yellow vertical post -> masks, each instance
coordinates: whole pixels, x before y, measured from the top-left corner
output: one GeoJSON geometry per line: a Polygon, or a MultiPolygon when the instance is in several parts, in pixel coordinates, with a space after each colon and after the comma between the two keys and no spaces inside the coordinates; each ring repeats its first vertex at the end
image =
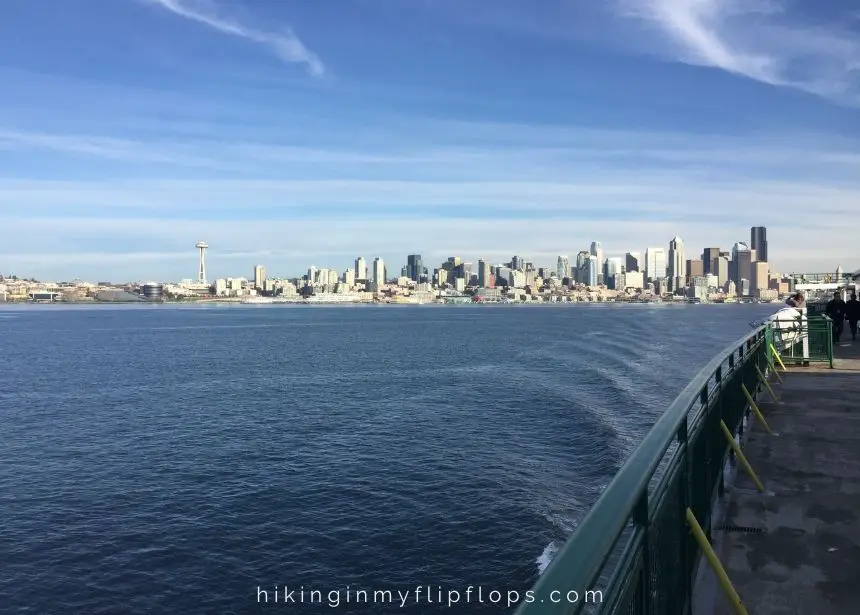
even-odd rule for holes
{"type": "Polygon", "coordinates": [[[776,377],[780,384],[784,383],[782,376],[779,373],[773,361],[768,357],[768,366],[771,371],[776,377]]]}
{"type": "Polygon", "coordinates": [[[771,344],[770,343],[770,347],[773,354],[776,360],[779,364],[782,367],[783,371],[787,371],[787,369],[775,347],[771,344]]]}
{"type": "Polygon", "coordinates": [[[691,509],[687,507],[686,512],[686,519],[693,535],[704,555],[717,577],[719,582],[731,604],[736,615],[749,615],[740,597],[731,582],[725,570],[703,531],[691,509]]]}
{"type": "Polygon", "coordinates": [[[772,435],[773,433],[768,424],[763,414],[758,407],[749,391],[746,386],[742,384],[742,388],[743,392],[755,415],[765,428],[768,433],[772,435]]]}
{"type": "Polygon", "coordinates": [[[748,474],[755,484],[759,492],[764,492],[764,486],[759,480],[751,466],[742,451],[739,445],[730,431],[723,421],[721,419],[720,425],[725,437],[734,451],[736,456],[745,469],[748,474]]]}
{"type": "Polygon", "coordinates": [[[778,400],[773,390],[758,365],[755,365],[758,375],[760,381],[766,388],[776,404],[778,400]]]}

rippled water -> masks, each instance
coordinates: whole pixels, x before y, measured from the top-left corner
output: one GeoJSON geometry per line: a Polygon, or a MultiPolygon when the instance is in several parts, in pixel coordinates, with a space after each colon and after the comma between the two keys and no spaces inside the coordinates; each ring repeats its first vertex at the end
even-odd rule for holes
{"type": "Polygon", "coordinates": [[[432,606],[390,609],[349,605],[259,605],[257,590],[286,585],[309,589],[451,587],[528,588],[651,424],[692,375],[717,352],[749,329],[749,322],[774,310],[767,306],[620,306],[344,307],[223,306],[219,307],[28,307],[0,309],[0,430],[0,612],[111,614],[115,613],[382,612],[475,612],[478,606],[442,610],[432,606]]]}

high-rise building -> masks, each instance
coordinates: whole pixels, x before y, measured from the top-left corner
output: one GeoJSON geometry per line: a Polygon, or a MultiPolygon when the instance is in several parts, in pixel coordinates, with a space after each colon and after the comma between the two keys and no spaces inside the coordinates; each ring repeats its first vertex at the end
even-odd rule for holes
{"type": "Polygon", "coordinates": [[[479,259],[478,264],[478,286],[484,288],[491,288],[492,286],[490,280],[492,276],[491,273],[491,268],[488,262],[483,259],[479,259]]]}
{"type": "Polygon", "coordinates": [[[666,277],[666,253],[664,249],[659,247],[651,247],[646,249],[645,254],[645,272],[647,281],[651,281],[664,278],[666,277]]]}
{"type": "Polygon", "coordinates": [[[686,272],[687,284],[690,284],[694,278],[700,277],[704,278],[706,275],[704,272],[704,264],[702,260],[698,259],[688,259],[686,262],[686,272]]]}
{"type": "Polygon", "coordinates": [[[565,255],[559,255],[557,261],[557,276],[561,279],[569,278],[571,273],[570,262],[569,257],[565,255]]]}
{"type": "Polygon", "coordinates": [[[624,268],[624,260],[620,257],[610,257],[605,260],[603,268],[603,274],[606,285],[611,289],[614,289],[615,285],[615,279],[616,275],[620,274],[624,268]]]}
{"type": "Polygon", "coordinates": [[[373,277],[372,275],[373,288],[375,291],[380,289],[385,283],[386,272],[384,262],[380,257],[375,257],[373,264],[373,277]]]}
{"type": "Polygon", "coordinates": [[[254,268],[253,278],[254,282],[254,288],[259,289],[263,289],[266,280],[266,276],[265,267],[262,265],[256,265],[254,268]]]}
{"type": "Polygon", "coordinates": [[[421,282],[423,276],[424,268],[421,254],[412,254],[407,257],[406,277],[407,277],[416,282],[421,282]]]}
{"type": "Polygon", "coordinates": [[[705,275],[712,274],[716,275],[715,266],[716,268],[715,261],[720,255],[720,250],[717,246],[703,249],[702,258],[703,266],[705,275]]]}
{"type": "Polygon", "coordinates": [[[603,250],[601,242],[597,241],[592,241],[590,248],[590,254],[595,257],[598,269],[598,283],[603,283],[603,267],[604,259],[603,250]]]}
{"type": "Polygon", "coordinates": [[[589,253],[585,260],[583,270],[584,283],[588,286],[593,287],[597,286],[600,282],[598,274],[599,268],[597,258],[589,253]]]}
{"type": "Polygon", "coordinates": [[[761,290],[767,290],[769,287],[769,267],[767,262],[761,261],[757,261],[752,264],[752,271],[750,283],[751,288],[750,292],[752,296],[758,297],[761,290]]]}
{"type": "Polygon", "coordinates": [[[724,288],[726,283],[729,281],[729,261],[728,257],[724,255],[719,255],[712,265],[712,275],[717,275],[718,284],[720,288],[724,288]]]}
{"type": "Polygon", "coordinates": [[[670,292],[674,292],[685,286],[686,261],[683,241],[679,236],[675,236],[669,243],[669,259],[668,268],[669,288],[670,292]]]}
{"type": "Polygon", "coordinates": [[[515,255],[512,258],[510,266],[511,269],[517,271],[515,270],[524,271],[525,269],[525,263],[523,258],[515,255]]]}
{"type": "Polygon", "coordinates": [[[754,259],[754,254],[746,244],[742,242],[737,242],[732,249],[732,264],[731,268],[732,278],[735,284],[739,296],[745,296],[744,289],[748,294],[749,285],[748,283],[752,276],[752,263],[754,259]],[[747,286],[742,285],[742,280],[747,280],[747,286]]]}
{"type": "Polygon", "coordinates": [[[366,281],[368,277],[367,265],[364,257],[359,257],[355,260],[355,264],[354,271],[356,280],[366,281]]]}
{"type": "Polygon", "coordinates": [[[641,253],[635,252],[628,252],[625,256],[625,268],[627,272],[634,272],[642,270],[641,261],[641,253]]]}
{"type": "Polygon", "coordinates": [[[767,236],[766,227],[751,227],[750,232],[751,241],[749,246],[751,250],[755,250],[755,261],[768,262],[767,236]]]}
{"type": "Polygon", "coordinates": [[[349,288],[353,287],[355,284],[355,269],[346,269],[343,274],[343,278],[342,279],[345,286],[349,288]]]}
{"type": "Polygon", "coordinates": [[[309,285],[314,285],[318,278],[318,269],[313,265],[309,267],[307,275],[307,280],[309,285]]]}
{"type": "Polygon", "coordinates": [[[575,281],[578,283],[586,283],[585,265],[587,260],[590,255],[588,251],[579,251],[576,258],[575,281]]]}

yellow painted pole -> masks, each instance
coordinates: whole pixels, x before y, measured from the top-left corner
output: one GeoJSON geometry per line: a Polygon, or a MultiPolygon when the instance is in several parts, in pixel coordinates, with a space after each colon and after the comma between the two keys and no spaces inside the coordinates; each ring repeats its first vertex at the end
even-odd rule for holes
{"type": "Polygon", "coordinates": [[[718,579],[718,580],[731,604],[736,615],[749,615],[740,597],[731,582],[725,570],[703,531],[691,509],[687,507],[686,514],[686,519],[689,526],[694,537],[718,579]]]}
{"type": "Polygon", "coordinates": [[[735,439],[733,435],[723,421],[721,419],[720,425],[725,437],[734,451],[738,459],[744,467],[748,474],[755,484],[759,492],[764,492],[764,488],[762,484],[759,480],[735,439]]]}
{"type": "Polygon", "coordinates": [[[768,357],[768,365],[771,371],[776,377],[780,384],[784,384],[783,378],[779,373],[773,361],[768,357]]]}
{"type": "Polygon", "coordinates": [[[782,367],[783,371],[787,371],[787,369],[775,347],[771,344],[770,343],[770,347],[776,360],[779,364],[782,367]]]}
{"type": "Polygon", "coordinates": [[[778,400],[772,388],[761,370],[758,365],[755,365],[758,375],[759,379],[766,388],[776,404],[778,400]]]}
{"type": "Polygon", "coordinates": [[[765,428],[768,433],[772,435],[773,433],[768,424],[763,414],[758,407],[755,401],[745,385],[742,384],[742,389],[747,400],[756,416],[765,428]]]}

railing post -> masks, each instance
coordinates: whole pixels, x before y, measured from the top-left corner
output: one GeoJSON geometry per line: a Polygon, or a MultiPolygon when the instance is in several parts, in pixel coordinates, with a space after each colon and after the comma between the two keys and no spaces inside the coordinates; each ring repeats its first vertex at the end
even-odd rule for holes
{"type": "MultiPolygon", "coordinates": [[[[721,420],[724,420],[724,398],[723,391],[722,366],[719,366],[715,373],[715,381],[717,394],[716,407],[716,412],[721,420]]],[[[719,470],[718,494],[721,498],[724,494],[724,470],[721,463],[719,470]]],[[[710,446],[710,436],[707,440],[710,446]]]]}
{"type": "MultiPolygon", "coordinates": [[[[685,516],[687,508],[694,504],[691,493],[690,458],[688,444],[688,418],[685,418],[678,429],[678,444],[683,456],[683,466],[680,473],[680,495],[679,499],[680,507],[679,515],[685,516]]],[[[686,597],[684,608],[686,612],[692,613],[693,570],[692,570],[689,545],[691,535],[688,527],[684,525],[681,538],[681,569],[684,576],[686,597]]]]}
{"type": "Polygon", "coordinates": [[[643,531],[642,546],[642,560],[643,564],[641,572],[642,594],[645,600],[644,609],[644,615],[660,615],[653,613],[654,596],[652,594],[651,564],[650,551],[650,536],[648,494],[647,489],[642,493],[634,511],[633,516],[635,523],[641,527],[643,531]]]}

